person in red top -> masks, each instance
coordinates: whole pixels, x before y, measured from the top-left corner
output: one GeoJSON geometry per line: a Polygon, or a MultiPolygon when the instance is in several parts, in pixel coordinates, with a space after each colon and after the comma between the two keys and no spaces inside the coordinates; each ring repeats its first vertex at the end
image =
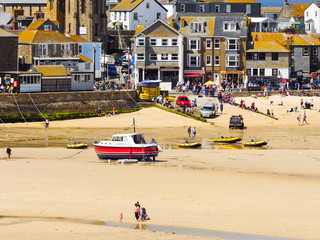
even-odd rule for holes
{"type": "Polygon", "coordinates": [[[138,222],[140,215],[139,217],[140,211],[140,205],[137,203],[135,203],[135,217],[138,222]]]}

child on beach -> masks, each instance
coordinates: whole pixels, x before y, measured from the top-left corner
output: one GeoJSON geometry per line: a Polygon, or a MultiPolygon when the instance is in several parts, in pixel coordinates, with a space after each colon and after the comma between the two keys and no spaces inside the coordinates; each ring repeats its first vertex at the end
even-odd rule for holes
{"type": "Polygon", "coordinates": [[[298,125],[300,125],[301,120],[301,116],[300,114],[297,118],[298,122],[298,125]]]}
{"type": "Polygon", "coordinates": [[[9,160],[11,156],[11,149],[8,147],[6,147],[6,153],[8,157],[9,160]]]}

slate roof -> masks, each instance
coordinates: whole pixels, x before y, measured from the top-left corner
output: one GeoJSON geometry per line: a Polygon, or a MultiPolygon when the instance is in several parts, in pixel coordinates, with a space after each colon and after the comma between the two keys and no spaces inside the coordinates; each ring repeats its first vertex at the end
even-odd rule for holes
{"type": "Polygon", "coordinates": [[[203,37],[209,36],[213,36],[215,29],[215,17],[205,16],[181,16],[181,21],[185,21],[187,26],[183,27],[180,24],[180,28],[179,32],[183,35],[190,37],[194,35],[200,36],[203,37]],[[206,23],[205,29],[207,30],[204,32],[192,32],[191,25],[192,22],[201,22],[206,23]]]}
{"type": "Polygon", "coordinates": [[[5,25],[11,22],[13,19],[12,13],[1,12],[0,15],[0,25],[5,25]]]}
{"type": "Polygon", "coordinates": [[[287,3],[289,4],[284,4],[283,8],[281,10],[277,19],[277,21],[281,21],[283,22],[290,21],[290,20],[292,17],[297,18],[297,17],[302,18],[304,17],[304,11],[308,6],[309,8],[310,3],[287,3]]]}
{"type": "Polygon", "coordinates": [[[253,0],[225,0],[225,2],[230,3],[259,3],[257,1],[253,0]]]}
{"type": "Polygon", "coordinates": [[[38,30],[40,26],[41,27],[47,20],[48,19],[42,19],[35,21],[30,24],[27,28],[26,30],[38,30]]]}
{"type": "Polygon", "coordinates": [[[29,71],[34,71],[42,73],[43,76],[46,77],[63,76],[69,76],[70,74],[68,70],[62,65],[33,65],[29,71]]]}
{"type": "Polygon", "coordinates": [[[280,42],[284,41],[287,37],[287,34],[283,33],[271,33],[257,32],[253,32],[255,33],[251,33],[251,34],[253,41],[262,41],[267,42],[276,41],[280,42]]]}
{"type": "Polygon", "coordinates": [[[90,42],[88,40],[83,37],[79,35],[69,35],[71,40],[77,42],[90,42]]]}
{"type": "MultiPolygon", "coordinates": [[[[131,12],[132,11],[141,4],[144,0],[123,0],[113,8],[110,11],[110,12],[125,11],[131,12]]],[[[162,7],[165,11],[167,11],[158,1],[154,0],[155,4],[157,4],[162,7]]]]}
{"type": "Polygon", "coordinates": [[[247,52],[285,52],[289,53],[290,51],[284,47],[284,46],[277,42],[272,42],[256,41],[258,42],[253,42],[253,44],[252,48],[248,49],[247,52]]]}
{"type": "Polygon", "coordinates": [[[22,32],[18,35],[19,37],[19,43],[57,43],[64,42],[64,43],[71,42],[75,42],[62,34],[55,31],[51,31],[33,30],[27,30],[22,32]]]}
{"type": "MultiPolygon", "coordinates": [[[[295,46],[306,46],[313,45],[311,46],[317,45],[315,46],[320,46],[320,41],[316,38],[313,36],[305,34],[294,34],[294,35],[290,37],[290,45],[295,46]]],[[[287,40],[286,40],[281,43],[281,44],[285,45],[287,44],[287,40]]]]}
{"type": "Polygon", "coordinates": [[[248,28],[243,26],[243,15],[241,16],[230,15],[228,16],[216,16],[215,21],[215,23],[214,36],[233,37],[247,37],[248,28]],[[223,30],[223,26],[224,22],[236,22],[237,24],[237,30],[235,31],[225,31],[223,30]]]}
{"type": "Polygon", "coordinates": [[[0,0],[0,4],[27,4],[27,5],[32,4],[47,4],[47,1],[45,0],[0,0]]]}
{"type": "Polygon", "coordinates": [[[177,37],[180,33],[175,29],[170,26],[165,22],[160,19],[159,19],[155,21],[155,22],[148,26],[144,25],[141,26],[147,26],[135,35],[136,36],[140,34],[142,34],[149,37],[177,37]]]}
{"type": "Polygon", "coordinates": [[[0,29],[0,37],[18,37],[18,36],[1,28],[0,29]]]}

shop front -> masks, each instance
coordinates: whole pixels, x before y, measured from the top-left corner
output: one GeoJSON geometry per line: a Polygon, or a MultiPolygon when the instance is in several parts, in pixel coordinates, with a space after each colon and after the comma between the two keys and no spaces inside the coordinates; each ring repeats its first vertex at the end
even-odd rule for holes
{"type": "Polygon", "coordinates": [[[204,81],[204,75],[203,70],[184,70],[184,82],[188,82],[187,81],[191,82],[195,82],[200,83],[198,82],[204,83],[205,79],[204,81]]]}
{"type": "Polygon", "coordinates": [[[221,78],[225,81],[226,81],[232,86],[235,88],[241,86],[239,85],[243,85],[244,81],[243,82],[244,76],[244,71],[237,70],[233,71],[227,70],[229,71],[224,70],[222,71],[220,71],[221,78]]]}

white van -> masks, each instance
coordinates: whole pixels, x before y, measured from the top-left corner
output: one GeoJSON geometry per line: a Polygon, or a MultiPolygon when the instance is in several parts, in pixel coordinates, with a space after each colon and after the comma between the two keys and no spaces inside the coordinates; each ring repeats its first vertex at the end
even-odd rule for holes
{"type": "Polygon", "coordinates": [[[210,118],[216,115],[216,113],[215,104],[213,103],[206,103],[203,107],[201,111],[200,116],[204,118],[210,118]]]}

